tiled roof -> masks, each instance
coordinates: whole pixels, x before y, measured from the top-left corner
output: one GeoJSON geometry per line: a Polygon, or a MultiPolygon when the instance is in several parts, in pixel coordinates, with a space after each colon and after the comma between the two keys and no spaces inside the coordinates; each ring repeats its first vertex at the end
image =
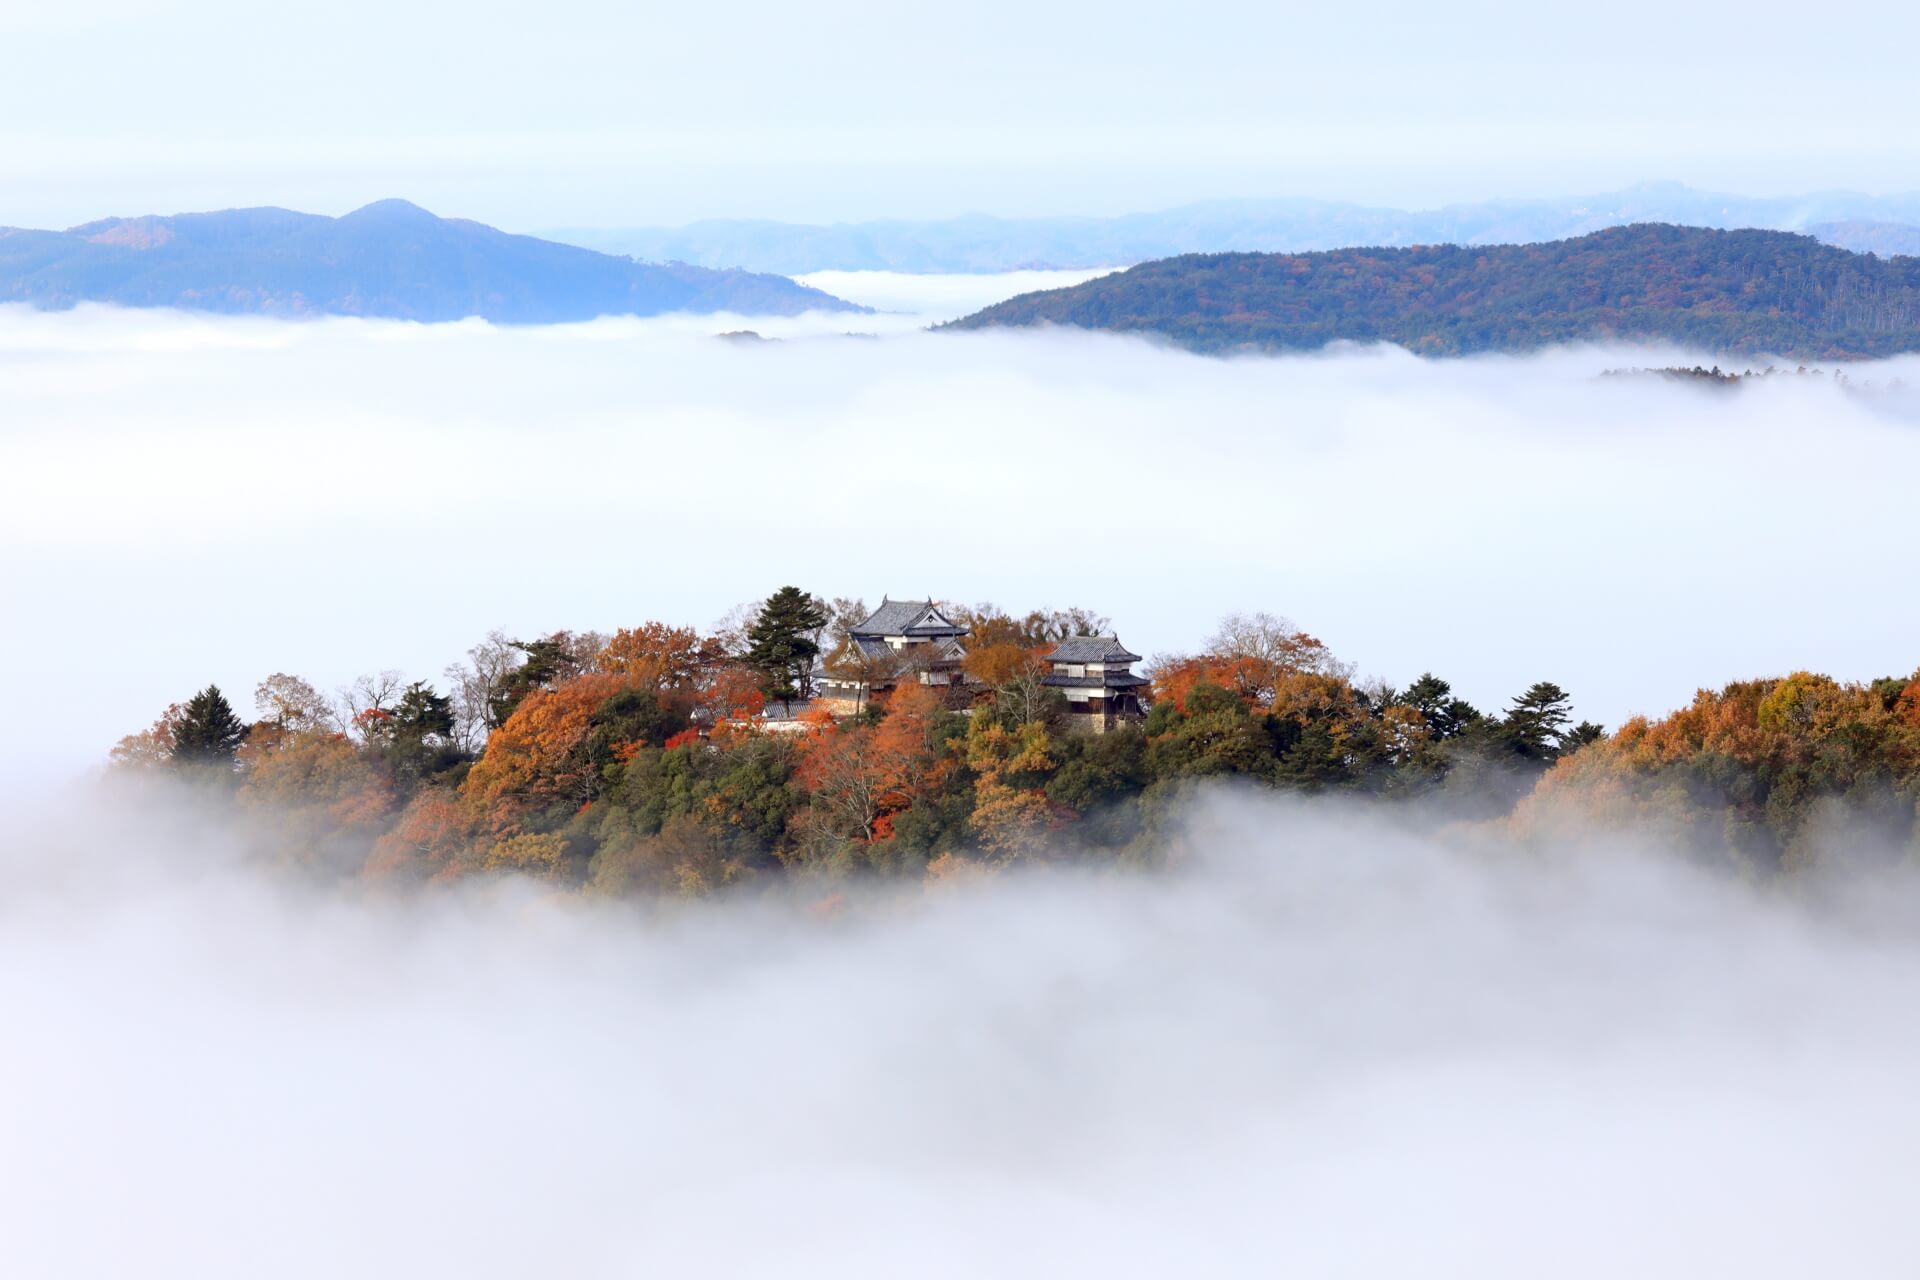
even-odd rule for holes
{"type": "Polygon", "coordinates": [[[883,603],[868,619],[851,629],[852,636],[914,636],[923,637],[965,635],[966,629],[938,619],[930,601],[893,601],[883,598],[883,603]]]}
{"type": "Polygon", "coordinates": [[[1062,640],[1048,656],[1048,661],[1056,663],[1105,663],[1128,664],[1140,661],[1140,656],[1125,649],[1115,636],[1076,636],[1062,640]]]}

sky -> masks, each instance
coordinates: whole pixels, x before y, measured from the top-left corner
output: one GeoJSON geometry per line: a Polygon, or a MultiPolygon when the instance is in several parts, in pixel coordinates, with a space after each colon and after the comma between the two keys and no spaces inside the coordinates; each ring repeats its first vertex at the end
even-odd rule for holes
{"type": "Polygon", "coordinates": [[[85,307],[59,314],[0,307],[0,408],[10,464],[0,473],[0,588],[17,614],[49,625],[0,631],[0,667],[33,673],[14,703],[37,732],[0,739],[0,770],[68,777],[210,681],[246,710],[259,680],[285,670],[328,690],[386,668],[431,681],[494,628],[521,637],[660,621],[701,627],[789,582],[826,597],[903,597],[1094,609],[1141,655],[1197,651],[1224,614],[1260,610],[1290,617],[1369,677],[1402,687],[1429,669],[1490,711],[1542,678],[1568,689],[1577,714],[1607,725],[1685,705],[1697,688],[1806,668],[1858,680],[1912,672],[1919,659],[1905,580],[1913,541],[1905,478],[1920,472],[1920,361],[1851,366],[1849,389],[1829,378],[1787,379],[1717,395],[1689,385],[1596,378],[1606,368],[1711,360],[1688,352],[1573,348],[1524,357],[1423,361],[1391,348],[1245,360],[1200,357],[1121,335],[1035,331],[924,333],[924,320],[979,304],[990,280],[841,275],[833,282],[853,296],[910,308],[866,317],[678,317],[527,329],[339,320],[292,323],[85,307]],[[713,335],[745,326],[785,340],[743,345],[713,335]]]}
{"type": "Polygon", "coordinates": [[[0,80],[0,225],[67,226],[97,217],[269,203],[334,214],[389,195],[510,228],[671,224],[714,215],[826,221],[892,216],[1109,214],[1219,197],[1302,195],[1414,207],[1499,196],[1588,194],[1654,178],[1761,196],[1837,187],[1884,193],[1920,186],[1920,136],[1911,127],[1909,60],[1920,17],[1898,0],[1839,0],[1814,12],[1776,0],[1675,5],[1629,0],[1599,10],[1475,0],[1441,6],[1397,0],[1367,8],[1250,3],[981,3],[959,10],[875,3],[693,5],[564,0],[533,6],[477,0],[355,0],[269,8],[239,0],[14,0],[0,9],[9,73],[0,80]]]}

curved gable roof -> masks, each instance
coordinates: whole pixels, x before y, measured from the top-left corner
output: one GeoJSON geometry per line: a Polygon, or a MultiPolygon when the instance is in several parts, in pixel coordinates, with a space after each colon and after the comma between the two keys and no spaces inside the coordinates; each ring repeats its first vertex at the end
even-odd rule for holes
{"type": "Polygon", "coordinates": [[[883,598],[883,604],[864,621],[851,629],[850,634],[855,637],[877,637],[894,636],[937,637],[966,635],[966,629],[951,622],[929,601],[894,601],[883,598]]]}
{"type": "Polygon", "coordinates": [[[1140,655],[1131,653],[1117,640],[1117,636],[1077,636],[1063,639],[1048,656],[1047,660],[1054,663],[1071,663],[1130,664],[1141,660],[1140,655]]]}

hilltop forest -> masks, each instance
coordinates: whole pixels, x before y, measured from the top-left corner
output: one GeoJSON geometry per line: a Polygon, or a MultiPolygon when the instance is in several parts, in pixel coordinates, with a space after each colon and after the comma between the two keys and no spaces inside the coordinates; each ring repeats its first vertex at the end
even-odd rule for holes
{"type": "Polygon", "coordinates": [[[1506,707],[1474,708],[1431,673],[1400,689],[1362,682],[1317,639],[1266,613],[1227,617],[1202,653],[1155,657],[1147,716],[1103,735],[1069,733],[1043,659],[1059,638],[1105,622],[1081,609],[1010,615],[989,605],[950,611],[972,631],[965,690],[939,690],[911,680],[850,718],[811,712],[768,718],[773,703],[804,696],[817,662],[844,662],[847,627],[866,610],[786,589],[718,635],[651,621],[607,636],[563,631],[524,641],[494,633],[446,672],[445,690],[386,671],[327,696],[289,673],[267,675],[254,692],[251,718],[210,685],[113,748],[113,773],[175,779],[217,800],[266,854],[322,875],[419,884],[509,873],[595,894],[696,895],[795,876],[940,878],[1033,861],[1157,862],[1178,842],[1178,808],[1202,784],[1224,781],[1296,793],[1361,797],[1460,824],[1496,824],[1525,837],[1596,828],[1650,832],[1691,856],[1759,878],[1796,874],[1859,842],[1920,855],[1920,673],[1855,685],[1808,673],[1733,684],[1662,720],[1636,719],[1611,733],[1572,718],[1570,696],[1548,680],[1521,684],[1506,707]]]}
{"type": "Polygon", "coordinates": [[[1293,254],[1246,253],[1190,255],[1152,262],[1068,288],[1021,295],[948,325],[963,330],[1047,324],[1156,334],[1200,352],[1314,350],[1336,341],[1392,343],[1430,357],[1526,351],[1569,342],[1601,340],[1659,341],[1699,350],[1803,359],[1872,358],[1920,350],[1920,259],[1853,254],[1798,234],[1646,224],[1612,228],[1570,240],[1518,245],[1367,248],[1293,254]]]}

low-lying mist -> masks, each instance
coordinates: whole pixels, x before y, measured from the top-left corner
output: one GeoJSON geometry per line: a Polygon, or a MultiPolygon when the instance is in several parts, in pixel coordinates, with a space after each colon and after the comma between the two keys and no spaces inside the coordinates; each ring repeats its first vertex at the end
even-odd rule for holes
{"type": "Polygon", "coordinates": [[[754,318],[621,320],[534,330],[344,321],[299,324],[87,309],[56,315],[0,307],[0,583],[13,624],[0,633],[0,662],[19,675],[12,710],[35,730],[0,742],[6,770],[64,777],[207,682],[241,695],[269,672],[294,671],[326,690],[388,667],[429,680],[494,628],[525,638],[563,628],[610,630],[652,617],[699,627],[787,582],[821,594],[1087,607],[1108,616],[1136,653],[1191,651],[1228,611],[1287,614],[1367,675],[1402,685],[1431,669],[1477,705],[1494,707],[1541,678],[1569,689],[1578,715],[1607,724],[1684,704],[1696,687],[1805,667],[1861,680],[1913,668],[1908,477],[1920,473],[1920,426],[1898,381],[1920,381],[1915,361],[1853,368],[1850,380],[1785,378],[1723,391],[1653,380],[1596,378],[1609,367],[1695,362],[1689,353],[1573,348],[1524,359],[1429,362],[1384,349],[1287,358],[1204,359],[1125,338],[1079,333],[906,334],[857,340],[797,327],[785,342],[718,341],[713,330],[756,325],[754,318]]]}
{"type": "Polygon", "coordinates": [[[779,893],[646,908],[556,897],[512,880],[411,896],[312,890],[254,868],[194,809],[64,798],[14,822],[0,856],[1,1272],[26,1276],[980,1275],[1904,1276],[1920,1261],[1910,1190],[1920,1132],[1920,1029],[1909,1014],[1920,973],[1920,897],[1905,872],[1794,895],[1695,871],[1655,846],[1528,847],[1367,810],[1219,791],[1190,811],[1162,870],[1036,870],[868,893],[800,882],[779,893]]]}

